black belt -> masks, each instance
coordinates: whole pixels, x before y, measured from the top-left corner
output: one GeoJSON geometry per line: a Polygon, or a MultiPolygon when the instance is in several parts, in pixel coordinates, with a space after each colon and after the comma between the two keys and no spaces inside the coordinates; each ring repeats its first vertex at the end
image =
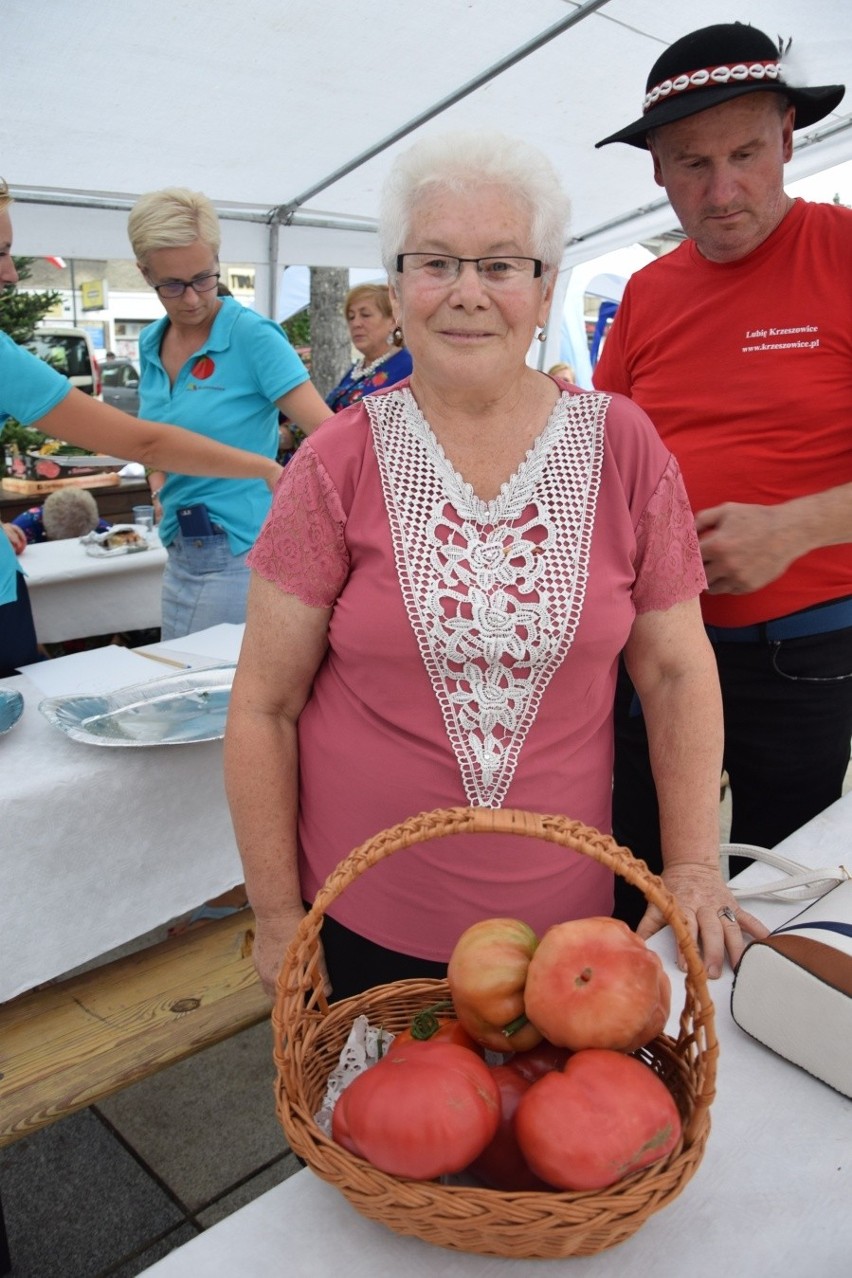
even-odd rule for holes
{"type": "Polygon", "coordinates": [[[704,627],[712,643],[764,643],[812,636],[852,627],[852,597],[850,597],[768,621],[740,627],[721,627],[709,625],[704,627]]]}

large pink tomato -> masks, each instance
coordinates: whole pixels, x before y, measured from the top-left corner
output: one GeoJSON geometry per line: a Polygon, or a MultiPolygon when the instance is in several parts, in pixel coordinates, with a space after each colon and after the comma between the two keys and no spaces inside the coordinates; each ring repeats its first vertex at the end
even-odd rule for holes
{"type": "Polygon", "coordinates": [[[501,1113],[499,1088],[491,1072],[478,1053],[453,1043],[412,1042],[397,1048],[351,1082],[335,1104],[331,1131],[337,1143],[389,1174],[425,1180],[464,1169],[481,1153],[497,1131],[501,1113]]]}
{"type": "Polygon", "coordinates": [[[574,1053],[563,1070],[550,1072],[533,1084],[522,1098],[515,1115],[515,1132],[521,1152],[532,1171],[555,1188],[578,1191],[602,1189],[669,1154],[681,1137],[681,1121],[674,1099],[665,1084],[651,1068],[634,1057],[615,1051],[591,1049],[574,1053]]]}
{"type": "Polygon", "coordinates": [[[664,1029],[670,1011],[671,985],[658,956],[623,922],[608,917],[595,917],[564,922],[551,927],[542,938],[530,961],[524,993],[526,1014],[549,1042],[577,1051],[586,1048],[609,1048],[630,1052],[646,1044],[664,1029]]]}

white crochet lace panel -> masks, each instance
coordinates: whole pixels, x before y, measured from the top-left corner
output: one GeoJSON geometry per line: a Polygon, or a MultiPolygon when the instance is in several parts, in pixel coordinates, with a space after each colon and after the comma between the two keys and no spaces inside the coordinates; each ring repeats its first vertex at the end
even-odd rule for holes
{"type": "Polygon", "coordinates": [[[470,806],[497,807],[504,802],[523,745],[547,685],[572,644],[583,606],[602,461],[607,395],[561,396],[543,432],[495,499],[483,502],[452,466],[407,388],[363,401],[369,414],[393,540],[396,568],[407,613],[442,714],[470,806]]]}
{"type": "Polygon", "coordinates": [[[371,1026],[366,1015],[359,1015],[354,1021],[346,1042],[340,1053],[338,1064],[329,1076],[321,1108],[314,1116],[316,1122],[327,1135],[331,1136],[333,1112],[338,1099],[349,1083],[374,1064],[386,1053],[395,1038],[394,1034],[379,1027],[371,1026]]]}

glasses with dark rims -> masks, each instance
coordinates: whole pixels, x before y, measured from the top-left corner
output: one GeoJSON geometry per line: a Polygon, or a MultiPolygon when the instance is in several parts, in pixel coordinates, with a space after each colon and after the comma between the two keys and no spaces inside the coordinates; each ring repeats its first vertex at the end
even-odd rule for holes
{"type": "Polygon", "coordinates": [[[411,275],[419,281],[433,285],[445,285],[454,283],[460,276],[463,264],[468,263],[473,264],[481,281],[488,288],[503,289],[526,284],[533,279],[542,277],[543,261],[534,257],[502,255],[471,258],[433,252],[406,252],[398,255],[396,261],[397,272],[411,275]]]}
{"type": "Polygon", "coordinates": [[[198,294],[210,292],[217,287],[220,277],[220,272],[211,272],[199,276],[189,281],[175,280],[169,280],[159,284],[149,281],[150,286],[163,298],[174,299],[182,296],[189,287],[198,294]]]}

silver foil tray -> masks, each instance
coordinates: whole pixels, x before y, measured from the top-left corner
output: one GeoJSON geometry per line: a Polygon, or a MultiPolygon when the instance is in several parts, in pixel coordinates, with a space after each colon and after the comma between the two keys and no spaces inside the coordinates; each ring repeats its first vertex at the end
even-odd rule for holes
{"type": "Polygon", "coordinates": [[[183,744],[214,740],[223,738],[235,666],[228,666],[168,676],[101,695],[83,695],[47,698],[41,701],[38,708],[48,721],[75,740],[94,745],[116,747],[138,747],[183,744]]]}
{"type": "Polygon", "coordinates": [[[21,693],[16,691],[0,689],[0,735],[7,733],[19,720],[23,711],[24,703],[21,693]]]}

